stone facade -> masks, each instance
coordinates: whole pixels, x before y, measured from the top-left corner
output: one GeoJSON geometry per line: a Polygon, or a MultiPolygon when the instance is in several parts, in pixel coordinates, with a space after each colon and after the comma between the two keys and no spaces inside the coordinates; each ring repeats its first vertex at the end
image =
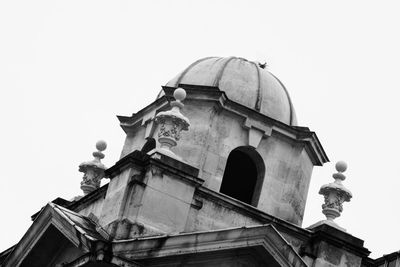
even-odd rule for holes
{"type": "MultiPolygon", "coordinates": [[[[219,192],[228,157],[231,151],[239,147],[254,148],[263,160],[259,163],[266,169],[263,175],[263,184],[259,184],[259,199],[251,204],[266,212],[301,226],[313,166],[322,164],[328,160],[315,134],[306,128],[292,127],[248,109],[230,100],[217,88],[208,87],[206,91],[202,86],[181,86],[188,92],[182,112],[191,120],[191,130],[183,134],[179,144],[173,151],[182,158],[190,165],[199,168],[199,178],[204,179],[204,186],[219,192]],[[284,190],[273,190],[278,187],[284,190]]],[[[146,123],[146,119],[168,106],[168,102],[161,98],[142,111],[131,117],[120,117],[121,124],[127,135],[122,154],[122,158],[131,152],[141,149],[147,138],[157,138],[158,129],[155,124],[146,123]]],[[[165,91],[166,97],[171,95],[173,89],[166,87],[165,91]]]]}
{"type": "MultiPolygon", "coordinates": [[[[307,128],[296,126],[294,110],[286,90],[279,80],[258,64],[239,58],[214,59],[208,58],[194,63],[170,82],[154,102],[130,117],[119,116],[120,124],[127,135],[119,162],[100,173],[110,181],[102,187],[85,188],[85,195],[70,201],[56,199],[33,216],[33,223],[19,243],[0,254],[0,266],[299,266],[376,266],[382,262],[392,262],[393,258],[373,260],[368,258],[369,252],[363,245],[363,241],[347,233],[341,228],[333,224],[321,222],[307,229],[301,227],[313,167],[323,165],[328,159],[315,133],[307,128]],[[248,97],[242,90],[247,81],[249,88],[248,97]],[[178,86],[184,89],[177,93],[173,93],[178,86]],[[270,109],[281,103],[278,110],[270,109]],[[200,76],[203,82],[197,82],[200,76]],[[213,62],[213,68],[208,67],[213,62]]],[[[96,165],[100,158],[97,152],[95,156],[96,165]]],[[[102,142],[98,149],[105,150],[102,142]]]]}

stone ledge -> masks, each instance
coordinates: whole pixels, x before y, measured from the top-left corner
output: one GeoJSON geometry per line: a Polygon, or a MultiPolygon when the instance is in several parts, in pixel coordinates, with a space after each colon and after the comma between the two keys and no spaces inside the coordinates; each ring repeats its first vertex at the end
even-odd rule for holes
{"type": "Polygon", "coordinates": [[[364,247],[364,241],[360,239],[327,224],[320,224],[312,229],[308,229],[313,233],[308,243],[303,248],[302,253],[308,255],[316,257],[315,249],[316,245],[324,241],[329,244],[335,246],[339,248],[343,248],[353,254],[359,256],[363,258],[367,257],[371,253],[368,249],[364,247]]]}

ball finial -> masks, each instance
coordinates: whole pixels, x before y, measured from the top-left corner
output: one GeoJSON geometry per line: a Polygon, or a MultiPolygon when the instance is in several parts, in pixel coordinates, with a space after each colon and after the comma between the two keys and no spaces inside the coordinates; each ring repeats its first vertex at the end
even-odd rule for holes
{"type": "Polygon", "coordinates": [[[174,98],[179,101],[183,101],[186,97],[186,92],[185,90],[181,88],[177,88],[177,90],[176,88],[173,94],[174,98]]]}
{"type": "Polygon", "coordinates": [[[100,151],[104,151],[107,147],[107,143],[103,140],[100,140],[96,142],[96,149],[98,149],[100,151]]]}
{"type": "Polygon", "coordinates": [[[336,170],[341,173],[345,172],[347,168],[347,163],[343,161],[338,161],[335,166],[336,170]]]}

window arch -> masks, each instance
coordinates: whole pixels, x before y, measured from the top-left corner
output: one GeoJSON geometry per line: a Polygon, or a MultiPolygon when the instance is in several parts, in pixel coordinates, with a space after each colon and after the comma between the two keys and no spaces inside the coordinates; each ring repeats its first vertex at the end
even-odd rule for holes
{"type": "Polygon", "coordinates": [[[143,153],[147,153],[152,150],[156,148],[156,142],[154,138],[152,138],[148,137],[146,142],[143,146],[141,150],[143,153]]]}
{"type": "Polygon", "coordinates": [[[253,147],[243,146],[245,147],[239,147],[231,151],[228,157],[222,182],[220,189],[220,192],[246,203],[255,206],[257,206],[261,191],[265,172],[265,167],[263,159],[253,147]]]}

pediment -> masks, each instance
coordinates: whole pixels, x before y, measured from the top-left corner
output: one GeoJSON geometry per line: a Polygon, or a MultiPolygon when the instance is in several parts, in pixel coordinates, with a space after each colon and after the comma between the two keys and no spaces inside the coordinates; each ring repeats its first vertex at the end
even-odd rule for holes
{"type": "Polygon", "coordinates": [[[68,262],[98,248],[99,243],[107,244],[107,235],[93,222],[89,219],[81,215],[61,207],[53,203],[48,203],[42,210],[31,226],[3,263],[3,266],[29,266],[33,267],[38,266],[56,266],[56,261],[68,262]]]}
{"type": "Polygon", "coordinates": [[[157,237],[120,241],[113,243],[113,252],[118,255],[125,258],[142,264],[146,266],[238,266],[307,267],[306,263],[293,248],[272,225],[265,225],[250,227],[233,228],[229,229],[182,234],[157,237]]]}

